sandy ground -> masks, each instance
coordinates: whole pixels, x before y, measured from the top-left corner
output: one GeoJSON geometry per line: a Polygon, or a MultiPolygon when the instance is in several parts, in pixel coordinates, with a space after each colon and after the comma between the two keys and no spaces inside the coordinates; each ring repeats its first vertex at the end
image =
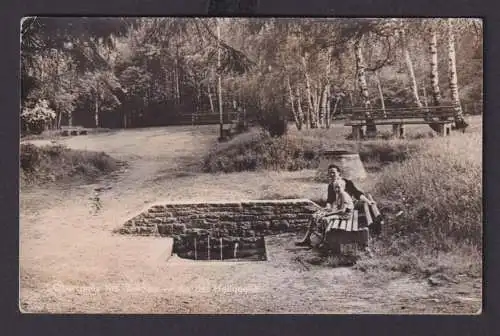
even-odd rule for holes
{"type": "Polygon", "coordinates": [[[185,167],[198,160],[216,137],[216,126],[209,129],[178,127],[131,130],[67,138],[58,141],[73,148],[104,151],[115,157],[129,162],[129,168],[112,178],[95,185],[25,189],[21,191],[20,235],[20,309],[24,312],[91,313],[254,313],[446,313],[475,314],[481,308],[481,279],[473,279],[432,287],[425,281],[415,280],[403,275],[394,275],[382,281],[374,281],[365,274],[350,268],[327,268],[303,263],[304,256],[313,252],[293,247],[294,235],[267,237],[268,262],[229,262],[184,260],[170,255],[172,241],[168,238],[120,236],[112,231],[149,204],[161,200],[218,200],[255,199],[278,195],[318,198],[324,193],[324,187],[312,181],[313,171],[292,172],[242,173],[223,175],[196,174],[185,167]],[[97,214],[92,213],[90,199],[96,186],[112,187],[100,194],[103,207],[97,214]]]}

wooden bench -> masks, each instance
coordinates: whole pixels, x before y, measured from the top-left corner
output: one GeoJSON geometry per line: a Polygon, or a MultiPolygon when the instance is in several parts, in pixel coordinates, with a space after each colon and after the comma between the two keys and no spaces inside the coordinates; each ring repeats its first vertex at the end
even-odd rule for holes
{"type": "Polygon", "coordinates": [[[223,124],[222,127],[222,133],[219,138],[219,141],[226,141],[231,139],[234,134],[233,133],[232,128],[232,124],[223,124]]]}
{"type": "Polygon", "coordinates": [[[237,119],[234,119],[230,121],[232,122],[223,124],[222,131],[222,136],[223,140],[227,140],[244,131],[245,127],[246,127],[241,121],[237,119]]]}
{"type": "Polygon", "coordinates": [[[381,125],[392,125],[392,131],[394,136],[399,137],[404,137],[404,125],[409,124],[426,124],[430,125],[442,136],[450,135],[452,126],[454,122],[455,106],[439,106],[441,107],[405,108],[369,109],[363,108],[349,108],[344,110],[348,117],[345,126],[352,126],[352,138],[359,139],[363,137],[362,127],[367,126],[367,136],[374,136],[374,134],[370,134],[370,126],[381,125]]]}
{"type": "MultiPolygon", "coordinates": [[[[331,221],[325,229],[325,241],[330,249],[336,253],[340,253],[342,245],[350,244],[354,244],[362,248],[367,247],[371,234],[379,234],[382,228],[383,222],[381,215],[376,205],[371,207],[368,203],[361,202],[354,208],[353,215],[348,219],[338,219],[331,221]]],[[[365,194],[369,199],[373,200],[372,196],[369,194],[365,194]]],[[[316,236],[322,234],[315,232],[316,236]]]]}

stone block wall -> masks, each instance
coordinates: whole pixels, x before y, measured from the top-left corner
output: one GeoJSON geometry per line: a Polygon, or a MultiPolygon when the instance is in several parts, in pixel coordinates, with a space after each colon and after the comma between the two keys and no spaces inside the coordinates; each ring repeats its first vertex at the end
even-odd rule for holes
{"type": "Polygon", "coordinates": [[[318,204],[306,199],[287,199],[285,200],[262,200],[237,202],[203,203],[165,203],[152,205],[150,208],[127,221],[119,231],[124,234],[172,236],[187,233],[191,231],[205,231],[211,235],[224,236],[250,237],[285,232],[292,232],[304,229],[307,225],[312,213],[319,209],[318,204]]]}

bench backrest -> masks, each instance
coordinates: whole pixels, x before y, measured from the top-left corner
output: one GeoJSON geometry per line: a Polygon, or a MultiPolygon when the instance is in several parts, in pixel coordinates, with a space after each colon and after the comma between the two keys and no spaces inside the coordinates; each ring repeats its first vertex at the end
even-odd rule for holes
{"type": "Polygon", "coordinates": [[[344,109],[344,112],[349,120],[365,120],[368,112],[371,118],[376,120],[383,119],[417,119],[430,117],[439,118],[451,118],[454,116],[455,106],[440,106],[438,107],[424,107],[420,108],[416,107],[404,108],[388,108],[384,109],[348,108],[344,109]]]}

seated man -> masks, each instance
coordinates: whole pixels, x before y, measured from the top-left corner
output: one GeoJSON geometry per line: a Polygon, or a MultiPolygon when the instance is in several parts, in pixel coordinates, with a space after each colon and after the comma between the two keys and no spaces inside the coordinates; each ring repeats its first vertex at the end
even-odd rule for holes
{"type": "MultiPolygon", "coordinates": [[[[322,240],[324,239],[324,231],[328,222],[328,217],[331,216],[332,210],[337,200],[337,194],[334,187],[335,182],[339,180],[342,181],[341,185],[345,185],[344,191],[353,199],[359,202],[367,202],[375,211],[378,214],[378,210],[374,201],[366,197],[364,193],[357,188],[351,180],[343,178],[341,175],[340,168],[332,163],[328,168],[328,174],[330,181],[328,185],[327,203],[325,209],[320,210],[314,214],[311,220],[305,236],[302,240],[296,243],[297,246],[310,246],[311,242],[310,237],[314,230],[318,225],[323,235],[322,240]]],[[[377,216],[376,221],[381,221],[380,215],[377,216]]]]}

